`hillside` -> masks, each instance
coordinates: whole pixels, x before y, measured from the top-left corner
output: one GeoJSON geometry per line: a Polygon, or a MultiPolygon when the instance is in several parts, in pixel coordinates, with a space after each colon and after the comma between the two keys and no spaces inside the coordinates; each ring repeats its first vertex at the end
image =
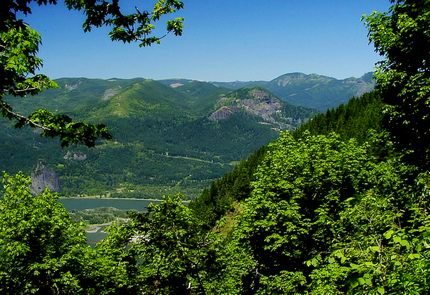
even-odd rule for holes
{"type": "Polygon", "coordinates": [[[6,120],[1,122],[0,136],[1,140],[0,170],[15,172],[21,170],[29,174],[39,161],[54,169],[59,175],[61,192],[66,195],[107,195],[123,197],[160,197],[166,193],[182,191],[190,197],[196,196],[208,183],[231,170],[236,162],[278,136],[279,129],[292,130],[315,113],[311,110],[288,105],[263,89],[258,90],[270,99],[268,104],[265,97],[249,96],[255,89],[242,89],[236,92],[215,86],[210,83],[187,80],[157,81],[146,79],[112,79],[106,80],[78,78],[57,79],[59,88],[47,91],[36,97],[22,101],[19,105],[14,101],[15,108],[23,113],[28,113],[35,108],[44,107],[95,123],[103,122],[108,125],[115,140],[100,143],[95,149],[73,146],[62,150],[56,141],[40,138],[37,132],[30,130],[14,130],[6,120]],[[214,120],[214,115],[231,95],[243,104],[236,107],[234,114],[224,120],[214,120]],[[263,105],[277,105],[270,117],[261,109],[263,105]]]}
{"type": "MultiPolygon", "coordinates": [[[[344,140],[354,139],[361,143],[365,142],[369,137],[369,130],[372,129],[377,131],[381,131],[382,109],[382,103],[380,97],[374,91],[352,99],[346,104],[341,105],[335,109],[331,109],[324,113],[317,115],[307,122],[301,125],[292,135],[297,139],[303,138],[305,134],[316,135],[327,135],[334,131],[344,140]]],[[[215,222],[230,210],[234,210],[235,202],[242,201],[251,193],[251,183],[254,179],[254,173],[263,160],[265,155],[270,148],[266,146],[264,146],[242,161],[231,171],[215,182],[213,182],[209,188],[204,190],[200,196],[191,202],[190,206],[196,211],[196,215],[201,217],[205,224],[210,227],[214,226],[215,222]]]]}
{"type": "Polygon", "coordinates": [[[316,112],[311,111],[303,107],[298,107],[284,102],[268,91],[260,87],[256,87],[252,88],[242,88],[238,90],[221,95],[219,100],[216,105],[216,110],[209,116],[209,120],[216,121],[228,120],[232,116],[239,112],[242,112],[259,118],[261,124],[265,124],[270,126],[276,130],[293,130],[303,122],[303,114],[308,113],[307,117],[312,117],[316,112]]]}

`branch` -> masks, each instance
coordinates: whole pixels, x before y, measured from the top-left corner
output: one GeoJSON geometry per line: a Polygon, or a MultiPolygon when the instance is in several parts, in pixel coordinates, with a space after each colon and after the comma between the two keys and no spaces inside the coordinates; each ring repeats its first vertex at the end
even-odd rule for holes
{"type": "Polygon", "coordinates": [[[10,106],[6,103],[4,101],[0,101],[0,109],[2,109],[6,114],[5,116],[9,118],[13,118],[21,122],[24,122],[25,125],[28,125],[34,127],[39,128],[45,131],[52,131],[52,129],[33,121],[27,117],[18,113],[14,112],[10,106]]]}
{"type": "Polygon", "coordinates": [[[31,91],[38,91],[41,89],[38,87],[28,87],[24,89],[13,89],[8,91],[11,93],[15,93],[15,94],[28,92],[31,91]]]}

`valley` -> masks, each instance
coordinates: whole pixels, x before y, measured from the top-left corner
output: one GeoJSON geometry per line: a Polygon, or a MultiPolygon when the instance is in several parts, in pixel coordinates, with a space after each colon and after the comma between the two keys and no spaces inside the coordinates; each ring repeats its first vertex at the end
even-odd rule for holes
{"type": "Polygon", "coordinates": [[[0,135],[1,143],[0,169],[13,173],[21,170],[30,175],[39,163],[43,163],[57,175],[61,194],[68,197],[97,196],[107,198],[159,199],[166,195],[182,192],[191,200],[213,181],[232,169],[237,162],[277,137],[280,130],[293,130],[323,109],[320,101],[325,101],[325,106],[335,106],[361,91],[374,86],[362,79],[351,78],[352,83],[321,76],[292,73],[287,74],[268,82],[206,82],[182,79],[154,80],[140,78],[132,79],[108,79],[64,78],[56,80],[59,88],[47,90],[38,96],[15,102],[11,97],[10,102],[20,113],[27,114],[37,108],[46,108],[92,123],[106,123],[114,140],[101,142],[94,148],[75,146],[60,148],[57,141],[40,137],[37,131],[28,129],[16,130],[5,119],[1,123],[0,135]],[[291,100],[291,93],[301,93],[302,101],[291,100]],[[333,99],[326,98],[333,93],[333,99]]]}

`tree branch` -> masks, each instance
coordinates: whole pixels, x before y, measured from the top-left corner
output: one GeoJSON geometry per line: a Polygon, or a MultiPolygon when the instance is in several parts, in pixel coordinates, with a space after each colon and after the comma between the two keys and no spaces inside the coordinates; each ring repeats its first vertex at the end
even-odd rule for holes
{"type": "Polygon", "coordinates": [[[28,92],[31,91],[37,91],[41,89],[38,87],[28,87],[24,89],[17,89],[7,90],[11,93],[15,93],[15,94],[28,92]]]}
{"type": "Polygon", "coordinates": [[[33,121],[27,117],[18,113],[14,112],[10,106],[6,103],[4,101],[0,101],[0,109],[7,114],[6,117],[16,119],[16,120],[24,122],[25,125],[30,125],[28,126],[39,128],[45,131],[51,131],[52,129],[33,121]]]}

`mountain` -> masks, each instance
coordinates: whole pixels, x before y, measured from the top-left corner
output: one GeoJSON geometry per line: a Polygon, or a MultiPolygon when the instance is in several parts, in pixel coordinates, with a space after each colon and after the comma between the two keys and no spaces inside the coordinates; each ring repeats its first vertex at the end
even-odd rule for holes
{"type": "Polygon", "coordinates": [[[260,87],[254,87],[252,88],[243,88],[220,96],[220,99],[217,104],[217,110],[210,115],[209,119],[213,121],[227,120],[233,115],[238,112],[243,112],[256,117],[260,119],[260,124],[265,124],[271,126],[275,130],[293,130],[303,122],[303,114],[308,112],[308,117],[312,117],[312,112],[309,110],[302,107],[294,106],[284,102],[280,99],[265,89],[260,87]]]}
{"type": "Polygon", "coordinates": [[[323,111],[337,106],[348,101],[352,97],[357,97],[365,93],[370,91],[374,88],[373,73],[368,73],[359,78],[350,78],[339,80],[334,78],[316,74],[307,75],[302,73],[289,73],[268,81],[240,82],[214,82],[214,85],[227,88],[234,89],[246,86],[249,87],[263,87],[279,97],[283,100],[294,105],[307,107],[323,111]]]}
{"type": "Polygon", "coordinates": [[[230,91],[229,89],[217,86],[211,83],[193,80],[179,79],[170,79],[168,80],[163,80],[157,81],[164,85],[168,86],[185,95],[187,98],[186,102],[190,109],[196,112],[205,112],[210,111],[219,99],[219,96],[226,93],[230,91]]]}
{"type": "Polygon", "coordinates": [[[39,137],[37,130],[14,130],[8,121],[1,121],[0,134],[0,169],[12,172],[22,170],[30,174],[39,162],[51,168],[59,175],[61,193],[65,195],[105,195],[127,197],[160,197],[165,194],[181,191],[192,197],[198,195],[201,189],[213,180],[231,170],[235,163],[268,142],[276,138],[280,129],[293,129],[313,115],[316,111],[287,104],[263,88],[240,89],[235,92],[206,82],[178,79],[158,81],[147,79],[108,79],[64,78],[56,81],[59,87],[27,99],[8,98],[17,110],[25,114],[36,108],[43,107],[83,120],[98,123],[102,122],[108,125],[115,140],[100,143],[96,148],[90,149],[78,145],[61,149],[56,141],[39,137]],[[235,109],[231,116],[222,120],[214,119],[214,114],[222,107],[235,109]]]}

